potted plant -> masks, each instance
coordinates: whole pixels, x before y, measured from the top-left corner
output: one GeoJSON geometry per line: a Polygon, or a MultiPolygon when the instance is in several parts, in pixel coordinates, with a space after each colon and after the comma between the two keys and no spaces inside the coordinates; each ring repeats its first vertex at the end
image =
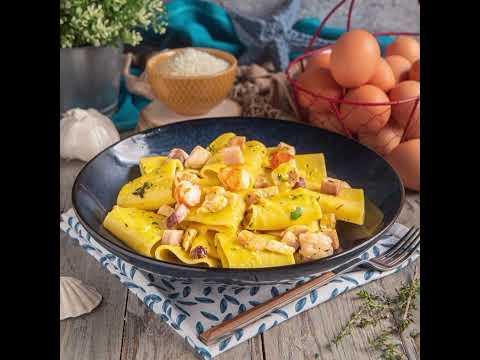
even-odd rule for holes
{"type": "Polygon", "coordinates": [[[123,44],[136,46],[143,40],[139,30],[150,28],[157,33],[163,33],[166,28],[166,13],[163,0],[60,0],[60,66],[61,70],[60,83],[60,113],[74,107],[87,108],[93,108],[107,115],[113,114],[117,108],[121,73],[123,44]]]}

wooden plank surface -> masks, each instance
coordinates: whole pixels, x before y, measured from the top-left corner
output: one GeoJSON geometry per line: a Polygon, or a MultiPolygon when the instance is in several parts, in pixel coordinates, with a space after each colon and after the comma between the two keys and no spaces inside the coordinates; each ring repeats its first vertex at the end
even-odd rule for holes
{"type": "MultiPolygon", "coordinates": [[[[60,231],[60,275],[65,276],[72,276],[97,289],[103,298],[101,304],[90,314],[77,318],[60,321],[60,359],[65,360],[83,360],[87,359],[118,360],[120,357],[125,308],[128,290],[106,270],[102,268],[94,258],[87,254],[69,237],[62,231],[60,231]]],[[[71,162],[61,161],[61,195],[60,210],[64,211],[71,207],[71,188],[76,175],[84,163],[77,161],[71,162]]]]}
{"type": "MultiPolygon", "coordinates": [[[[142,304],[135,295],[131,294],[112,276],[61,231],[60,236],[61,257],[60,261],[61,275],[73,276],[95,287],[104,297],[101,305],[92,313],[79,318],[60,321],[61,343],[61,359],[93,359],[136,359],[196,359],[194,353],[172,330],[142,304]]],[[[368,339],[379,332],[368,328],[359,330],[355,329],[351,337],[346,338],[338,347],[330,347],[329,342],[360,304],[354,290],[314,308],[219,356],[218,360],[233,359],[270,360],[297,359],[378,359],[378,355],[369,350],[368,339]]],[[[61,188],[60,211],[65,211],[71,207],[71,189],[74,180],[83,165],[80,161],[61,161],[61,188]]],[[[413,266],[403,271],[365,286],[366,291],[391,293],[412,275],[413,266]]],[[[407,200],[398,221],[408,226],[420,223],[419,211],[420,195],[407,192],[407,200]]],[[[401,340],[406,354],[411,359],[419,358],[419,345],[408,335],[411,330],[407,328],[406,335],[401,340]]],[[[387,319],[380,324],[385,329],[394,324],[394,319],[387,319]]],[[[417,324],[415,329],[419,329],[419,312],[415,311],[417,324]]]]}

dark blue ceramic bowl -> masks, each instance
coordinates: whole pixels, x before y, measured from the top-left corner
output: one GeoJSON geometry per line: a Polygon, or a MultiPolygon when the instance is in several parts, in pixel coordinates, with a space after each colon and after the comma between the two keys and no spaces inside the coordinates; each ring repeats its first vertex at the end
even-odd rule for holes
{"type": "Polygon", "coordinates": [[[311,277],[332,269],[365,251],[376,243],[379,237],[395,222],[403,205],[404,197],[404,188],[399,176],[383,158],[363,145],[337,134],[304,124],[270,119],[250,118],[212,118],[171,124],[139,133],[122,140],[103,151],[86,165],[79,174],[73,186],[73,205],[80,222],[100,244],[119,257],[145,271],[160,277],[195,279],[227,284],[282,283],[311,277]],[[326,157],[328,174],[347,181],[354,187],[363,188],[369,200],[366,211],[366,228],[344,223],[339,225],[339,234],[342,250],[329,257],[304,264],[258,269],[214,269],[167,263],[137,254],[105,229],[102,225],[105,215],[115,204],[118,192],[126,182],[140,175],[138,164],[140,157],[167,154],[171,148],[179,147],[189,152],[198,144],[206,146],[219,135],[230,131],[261,141],[268,146],[275,146],[281,141],[294,145],[298,153],[323,152],[326,157]]]}

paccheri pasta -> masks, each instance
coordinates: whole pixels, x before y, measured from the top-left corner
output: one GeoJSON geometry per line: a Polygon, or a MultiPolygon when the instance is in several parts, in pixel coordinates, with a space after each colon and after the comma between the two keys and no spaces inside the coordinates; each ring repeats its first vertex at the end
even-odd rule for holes
{"type": "Polygon", "coordinates": [[[153,156],[140,159],[139,165],[141,176],[124,185],[118,194],[117,203],[104,220],[104,227],[139,254],[168,262],[213,267],[236,268],[251,268],[280,266],[315,260],[332,255],[340,244],[336,228],[337,220],[360,225],[364,224],[364,190],[351,188],[347,182],[328,177],[323,154],[297,154],[294,146],[282,142],[275,147],[267,147],[259,141],[246,139],[233,133],[225,133],[218,137],[208,147],[196,146],[189,155],[181,149],[174,149],[166,156],[153,156]]]}

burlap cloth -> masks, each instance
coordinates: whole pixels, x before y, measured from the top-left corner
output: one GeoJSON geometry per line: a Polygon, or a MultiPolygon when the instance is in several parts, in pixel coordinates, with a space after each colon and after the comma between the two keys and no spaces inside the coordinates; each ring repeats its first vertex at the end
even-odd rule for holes
{"type": "MultiPolygon", "coordinates": [[[[266,63],[261,66],[256,64],[238,67],[237,76],[234,86],[229,96],[233,100],[237,102],[242,108],[242,116],[249,117],[261,117],[299,121],[300,118],[297,112],[291,90],[286,75],[282,72],[275,72],[272,63],[266,63]]],[[[125,64],[123,74],[126,80],[126,85],[129,91],[134,94],[146,97],[152,100],[153,96],[145,73],[138,77],[130,74],[130,65],[138,59],[128,53],[125,58],[125,64]]]]}
{"type": "Polygon", "coordinates": [[[273,72],[273,66],[270,62],[261,66],[256,64],[245,66],[239,66],[235,84],[230,95],[232,99],[240,104],[242,108],[242,116],[251,117],[261,117],[283,119],[295,121],[299,119],[296,109],[295,104],[286,75],[282,72],[273,72]]]}

